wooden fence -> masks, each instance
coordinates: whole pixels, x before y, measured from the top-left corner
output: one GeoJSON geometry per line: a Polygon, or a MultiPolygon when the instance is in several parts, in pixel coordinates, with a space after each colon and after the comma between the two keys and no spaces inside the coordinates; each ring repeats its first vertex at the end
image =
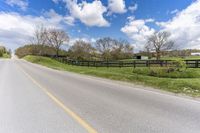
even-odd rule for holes
{"type": "MultiPolygon", "coordinates": [[[[95,67],[135,67],[167,67],[172,66],[174,65],[174,61],[170,60],[142,60],[124,61],[83,61],[71,60],[64,58],[53,58],[63,63],[64,63],[72,65],[80,66],[95,67]]],[[[186,64],[187,68],[200,68],[200,60],[184,60],[186,64]]]]}

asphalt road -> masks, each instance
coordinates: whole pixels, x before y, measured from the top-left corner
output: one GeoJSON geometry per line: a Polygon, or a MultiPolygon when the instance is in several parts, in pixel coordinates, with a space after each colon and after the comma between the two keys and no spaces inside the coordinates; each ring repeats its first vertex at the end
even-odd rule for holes
{"type": "Polygon", "coordinates": [[[114,81],[87,76],[66,72],[54,70],[20,60],[1,60],[0,61],[0,133],[80,133],[89,132],[93,133],[97,132],[102,133],[200,133],[200,102],[194,100],[163,93],[139,86],[122,83],[114,81]]]}

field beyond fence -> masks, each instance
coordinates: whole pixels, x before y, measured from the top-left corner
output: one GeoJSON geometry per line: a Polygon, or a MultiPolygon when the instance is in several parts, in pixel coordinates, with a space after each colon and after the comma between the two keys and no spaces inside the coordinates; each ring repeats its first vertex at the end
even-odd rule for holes
{"type": "MultiPolygon", "coordinates": [[[[65,58],[53,58],[60,62],[71,65],[79,66],[96,67],[135,67],[133,68],[140,67],[169,67],[174,65],[174,61],[172,60],[142,60],[124,61],[84,61],[72,60],[65,58]]],[[[187,68],[200,68],[200,60],[184,60],[187,68]]]]}

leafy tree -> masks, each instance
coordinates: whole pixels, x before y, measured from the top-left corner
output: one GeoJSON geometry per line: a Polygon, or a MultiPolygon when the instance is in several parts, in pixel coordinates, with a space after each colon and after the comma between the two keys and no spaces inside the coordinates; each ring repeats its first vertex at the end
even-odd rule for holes
{"type": "Polygon", "coordinates": [[[0,46],[0,57],[1,57],[8,52],[6,48],[4,46],[0,46]]]}
{"type": "Polygon", "coordinates": [[[75,42],[74,45],[72,45],[69,49],[70,57],[77,60],[91,60],[92,56],[92,53],[93,55],[95,49],[93,48],[91,44],[82,40],[79,40],[75,42]]]}
{"type": "MultiPolygon", "coordinates": [[[[17,49],[16,48],[15,54],[20,58],[21,58],[27,55],[31,55],[44,56],[56,56],[56,52],[54,51],[56,51],[54,47],[39,45],[35,45],[31,44],[33,45],[27,45],[20,47],[17,49]],[[41,52],[41,48],[42,50],[42,55],[41,52]]],[[[67,56],[67,51],[61,50],[59,50],[60,55],[65,56],[67,56]]]]}

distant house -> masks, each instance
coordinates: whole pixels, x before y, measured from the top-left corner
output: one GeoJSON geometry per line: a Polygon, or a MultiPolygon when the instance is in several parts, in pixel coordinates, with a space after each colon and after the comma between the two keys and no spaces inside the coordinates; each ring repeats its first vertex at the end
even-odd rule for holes
{"type": "Polygon", "coordinates": [[[191,53],[191,56],[200,56],[200,52],[198,53],[191,53]]]}
{"type": "Polygon", "coordinates": [[[149,59],[148,56],[137,55],[136,54],[135,59],[142,60],[148,60],[149,59]]]}

